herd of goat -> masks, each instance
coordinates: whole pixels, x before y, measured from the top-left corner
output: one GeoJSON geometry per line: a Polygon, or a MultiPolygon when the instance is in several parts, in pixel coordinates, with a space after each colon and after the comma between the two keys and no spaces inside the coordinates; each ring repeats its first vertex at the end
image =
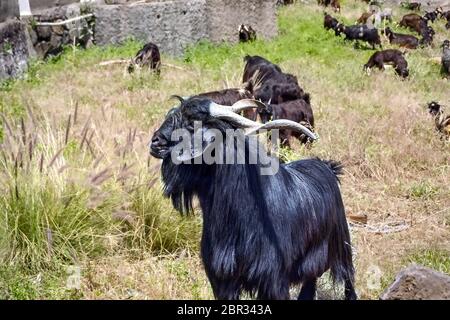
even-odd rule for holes
{"type": "MultiPolygon", "coordinates": [[[[344,283],[345,299],[356,299],[351,242],[339,185],[339,177],[342,167],[338,162],[316,159],[307,159],[281,164],[275,175],[261,175],[264,164],[259,161],[253,164],[248,160],[255,151],[251,146],[251,140],[256,139],[254,133],[264,129],[280,129],[280,142],[289,148],[291,136],[305,144],[317,138],[313,132],[314,119],[310,96],[300,85],[296,76],[285,72],[277,65],[262,57],[246,55],[244,59],[243,79],[240,87],[202,93],[179,99],[180,103],[169,111],[159,129],[154,132],[150,146],[151,155],[162,160],[161,170],[165,196],[170,197],[175,208],[183,213],[192,212],[194,197],[198,199],[203,215],[203,229],[201,241],[201,257],[215,297],[219,299],[239,299],[243,291],[260,299],[290,299],[289,287],[293,284],[302,284],[298,299],[314,299],[317,279],[328,269],[335,283],[344,283]],[[245,139],[245,163],[229,165],[198,163],[193,164],[189,161],[205,153],[212,141],[207,139],[181,163],[174,163],[171,154],[178,142],[171,139],[176,129],[184,129],[195,134],[195,121],[201,121],[205,129],[214,129],[224,133],[229,129],[242,129],[247,132],[245,139]]],[[[450,15],[439,9],[421,16],[411,13],[403,17],[399,24],[420,32],[422,38],[395,33],[389,28],[382,30],[390,42],[405,48],[414,49],[431,43],[434,32],[427,22],[450,15]]],[[[361,40],[382,47],[377,28],[366,23],[353,26],[346,26],[325,13],[324,28],[335,31],[336,35],[344,34],[347,40],[361,40]]],[[[384,64],[391,63],[400,77],[407,78],[409,74],[407,61],[399,50],[390,49],[374,52],[363,69],[379,68],[384,69],[384,64]]],[[[130,73],[138,66],[145,66],[160,73],[161,59],[157,45],[149,43],[133,58],[128,69],[130,73]]],[[[436,127],[446,138],[450,137],[450,116],[437,101],[428,103],[429,112],[434,116],[436,127]]],[[[241,24],[238,31],[240,41],[254,41],[257,33],[251,26],[241,24]]],[[[443,45],[442,65],[445,72],[450,72],[450,43],[447,39],[443,45]]],[[[226,153],[236,154],[237,142],[227,140],[222,144],[226,153]]],[[[339,0],[326,0],[319,3],[340,10],[339,0]]],[[[392,19],[387,10],[376,19],[392,19]]],[[[358,20],[368,22],[371,15],[367,14],[358,20]]],[[[268,152],[267,157],[275,157],[268,152]]]]}

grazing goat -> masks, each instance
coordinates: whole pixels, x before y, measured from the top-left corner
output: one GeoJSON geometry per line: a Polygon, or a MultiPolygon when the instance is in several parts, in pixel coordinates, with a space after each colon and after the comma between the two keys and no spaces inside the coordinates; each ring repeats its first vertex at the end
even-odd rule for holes
{"type": "Polygon", "coordinates": [[[415,2],[400,2],[400,5],[404,8],[410,10],[420,11],[421,5],[421,3],[415,2]]]}
{"type": "Polygon", "coordinates": [[[421,34],[423,29],[424,29],[428,27],[427,22],[428,20],[415,13],[411,13],[404,16],[402,18],[399,24],[399,26],[411,29],[411,30],[415,31],[419,34],[421,34]]]}
{"type": "Polygon", "coordinates": [[[279,103],[290,100],[301,99],[309,100],[309,95],[299,86],[297,78],[294,75],[283,73],[280,67],[259,56],[246,56],[244,59],[245,65],[244,69],[243,82],[247,88],[251,91],[256,99],[266,102],[279,103]]]}
{"type": "Polygon", "coordinates": [[[431,21],[433,24],[438,17],[439,12],[437,12],[436,10],[431,12],[426,12],[423,17],[428,21],[431,21]]]}
{"type": "MultiPolygon", "coordinates": [[[[199,144],[191,144],[191,155],[178,157],[178,142],[169,138],[176,129],[184,129],[193,134],[195,121],[202,121],[202,128],[196,132],[206,137],[211,129],[224,135],[226,131],[247,128],[258,130],[269,128],[285,128],[287,124],[292,129],[300,130],[311,136],[310,131],[295,122],[280,119],[262,125],[235,114],[232,107],[228,110],[223,106],[218,106],[208,99],[192,98],[181,102],[181,106],[170,112],[159,129],[154,133],[150,148],[151,155],[162,160],[161,170],[165,196],[170,197],[175,208],[181,212],[192,212],[193,196],[198,197],[203,216],[203,227],[201,241],[201,257],[215,297],[219,299],[239,299],[243,291],[259,299],[290,299],[289,289],[291,285],[303,283],[298,299],[313,299],[316,291],[316,279],[329,269],[334,280],[345,284],[345,299],[357,299],[354,287],[354,272],[350,236],[340,189],[338,176],[341,172],[340,164],[333,161],[325,161],[315,158],[279,164],[278,171],[271,175],[263,175],[265,166],[256,154],[255,136],[247,135],[240,139],[235,135],[231,139],[223,139],[219,146],[223,151],[220,159],[226,159],[226,155],[245,155],[244,163],[222,164],[215,162],[208,164],[202,159],[218,139],[206,138],[199,144]],[[191,164],[193,157],[197,160],[196,164],[191,164]],[[171,155],[179,161],[173,162],[171,155]]],[[[279,160],[270,156],[264,151],[264,156],[274,160],[279,160]]]]}
{"type": "Polygon", "coordinates": [[[442,12],[441,14],[441,18],[445,19],[447,21],[445,27],[446,29],[450,29],[450,10],[449,10],[445,12],[442,12]]]}
{"type": "Polygon", "coordinates": [[[403,55],[399,50],[391,49],[385,50],[376,52],[370,57],[368,63],[364,65],[364,69],[367,71],[372,68],[376,67],[381,70],[384,70],[384,64],[390,64],[394,67],[397,74],[402,77],[405,78],[409,76],[408,65],[406,60],[403,55]]]}
{"type": "Polygon", "coordinates": [[[341,7],[340,6],[340,0],[318,0],[318,4],[324,6],[325,8],[329,6],[331,6],[335,12],[340,12],[341,7]]]}
{"type": "Polygon", "coordinates": [[[449,78],[450,76],[450,41],[445,39],[442,45],[441,67],[441,72],[445,78],[449,78]]]}
{"type": "Polygon", "coordinates": [[[160,74],[161,60],[159,49],[157,45],[153,43],[147,43],[136,55],[132,60],[127,69],[129,73],[133,73],[136,67],[142,68],[146,67],[154,71],[158,75],[160,74]]]}
{"type": "MultiPolygon", "coordinates": [[[[302,99],[298,99],[278,104],[269,104],[264,107],[258,107],[257,111],[260,117],[262,123],[267,123],[269,120],[286,119],[305,125],[312,130],[314,126],[314,121],[313,112],[310,103],[302,99]]],[[[307,143],[309,139],[303,134],[297,131],[293,131],[288,129],[280,130],[280,136],[281,146],[290,147],[290,138],[293,136],[303,143],[307,143]]]]}
{"type": "Polygon", "coordinates": [[[338,24],[339,24],[338,20],[333,17],[325,12],[324,13],[324,28],[327,30],[331,30],[329,29],[335,30],[338,24]]]}
{"type": "Polygon", "coordinates": [[[256,40],[256,31],[249,25],[241,24],[239,27],[238,31],[239,35],[239,41],[242,42],[250,42],[256,40]]]}
{"type": "Polygon", "coordinates": [[[376,28],[370,28],[366,25],[360,25],[346,26],[340,23],[336,28],[336,35],[341,35],[339,34],[344,33],[345,37],[344,41],[345,40],[361,40],[366,42],[373,46],[371,47],[375,50],[375,45],[382,47],[380,37],[376,28]]]}
{"type": "Polygon", "coordinates": [[[433,37],[435,33],[434,29],[432,27],[428,26],[427,27],[422,29],[421,32],[422,37],[419,42],[421,46],[429,46],[431,45],[433,41],[433,37]]]}
{"type": "Polygon", "coordinates": [[[428,103],[428,107],[430,114],[434,116],[435,123],[436,129],[441,135],[441,140],[446,140],[450,139],[450,113],[447,112],[446,108],[435,101],[431,101],[433,102],[428,103]]]}
{"type": "Polygon", "coordinates": [[[415,49],[418,47],[419,43],[419,39],[411,35],[402,34],[398,33],[394,33],[389,27],[387,27],[384,32],[385,34],[388,38],[390,43],[393,44],[410,49],[415,49]]]}
{"type": "MultiPolygon", "coordinates": [[[[221,105],[231,106],[240,100],[245,99],[254,99],[253,94],[245,88],[231,88],[222,90],[203,93],[196,95],[199,97],[203,97],[211,99],[214,102],[221,105]]],[[[247,109],[243,111],[243,116],[254,121],[256,120],[257,112],[253,109],[247,109]]]]}

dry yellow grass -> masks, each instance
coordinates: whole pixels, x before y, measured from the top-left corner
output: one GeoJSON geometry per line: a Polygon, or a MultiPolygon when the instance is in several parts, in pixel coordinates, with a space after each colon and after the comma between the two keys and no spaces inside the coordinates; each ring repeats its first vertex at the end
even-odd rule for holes
{"type": "MultiPolygon", "coordinates": [[[[391,71],[375,72],[369,77],[362,72],[362,64],[367,61],[370,51],[351,49],[352,45],[321,35],[319,45],[333,41],[333,45],[318,53],[296,52],[277,61],[283,69],[298,76],[300,84],[310,93],[320,140],[309,151],[298,145],[288,157],[293,159],[310,156],[335,159],[344,162],[345,174],[342,180],[342,191],[348,214],[366,214],[369,226],[351,226],[357,273],[356,289],[362,299],[376,298],[393,274],[406,264],[411,254],[426,250],[437,250],[447,255],[450,251],[450,145],[439,139],[424,103],[434,98],[450,105],[450,82],[442,80],[436,70],[429,67],[429,57],[439,56],[439,48],[425,49],[407,56],[412,72],[411,80],[403,81],[395,77],[391,71]],[[374,232],[370,227],[381,228],[398,224],[407,225],[406,229],[396,232],[374,232]],[[349,49],[335,58],[331,56],[341,46],[349,49]],[[370,286],[376,280],[379,269],[381,286],[370,286]]],[[[85,61],[77,55],[66,54],[63,61],[57,63],[58,69],[42,68],[39,83],[22,83],[9,92],[0,92],[4,112],[11,113],[7,107],[27,101],[34,110],[39,110],[58,125],[62,136],[69,115],[78,103],[79,117],[74,131],[79,133],[89,117],[94,134],[94,148],[104,154],[103,165],[117,167],[116,143],[124,144],[130,131],[136,129],[136,138],[130,151],[134,165],[130,173],[139,174],[158,165],[158,161],[148,157],[147,142],[173,102],[167,100],[171,94],[188,95],[206,91],[239,86],[242,67],[241,57],[248,52],[257,53],[257,45],[230,50],[229,55],[217,55],[216,68],[208,68],[209,61],[194,60],[190,63],[164,58],[171,63],[182,66],[184,70],[164,67],[159,80],[150,74],[125,75],[122,65],[98,66],[104,57],[95,55],[85,61]]],[[[144,245],[133,249],[126,249],[120,246],[115,232],[110,238],[108,255],[89,261],[80,261],[82,268],[81,297],[89,299],[192,299],[212,298],[212,294],[196,250],[160,255],[147,252],[144,245]]],[[[283,18],[301,21],[306,15],[321,28],[322,9],[314,5],[299,5],[281,12],[283,18]]],[[[348,1],[349,11],[344,6],[343,17],[356,20],[364,6],[348,1]]],[[[80,162],[78,170],[92,170],[90,161],[86,166],[80,162]]],[[[152,185],[155,195],[161,193],[160,184],[152,185]]],[[[169,201],[158,199],[166,209],[170,211],[169,201]]]]}

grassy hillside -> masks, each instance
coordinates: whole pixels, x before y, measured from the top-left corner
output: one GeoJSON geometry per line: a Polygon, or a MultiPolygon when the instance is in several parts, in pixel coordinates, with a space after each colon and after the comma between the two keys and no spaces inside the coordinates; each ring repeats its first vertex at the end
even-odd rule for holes
{"type": "MultiPolygon", "coordinates": [[[[178,68],[164,67],[160,78],[145,73],[126,75],[123,65],[98,66],[101,61],[132,57],[142,44],[131,41],[120,47],[94,48],[84,51],[68,48],[63,55],[46,63],[36,61],[24,80],[2,83],[0,94],[1,129],[0,172],[0,298],[19,299],[86,299],[93,298],[200,299],[211,298],[212,294],[197,253],[201,230],[201,215],[182,217],[172,209],[170,202],[162,197],[159,179],[159,162],[148,156],[147,141],[174,101],[167,101],[171,94],[188,95],[206,91],[239,86],[243,67],[242,59],[245,54],[263,55],[298,77],[301,85],[311,96],[320,141],[308,150],[299,145],[282,154],[290,159],[314,156],[339,160],[345,164],[342,190],[348,214],[367,214],[368,227],[351,226],[357,273],[357,289],[361,298],[376,298],[400,268],[413,261],[450,273],[450,183],[450,145],[439,139],[424,104],[433,99],[450,105],[450,82],[439,77],[439,66],[429,59],[440,55],[439,43],[450,35],[441,20],[433,25],[437,32],[434,48],[421,49],[407,54],[411,78],[402,82],[390,69],[383,73],[375,71],[368,77],[361,69],[373,52],[370,48],[356,48],[322,28],[323,10],[315,5],[299,4],[279,10],[279,37],[271,41],[258,41],[252,44],[222,45],[203,43],[189,49],[182,59],[162,58],[178,68]],[[81,287],[70,285],[77,271],[80,267],[81,287]],[[393,233],[399,225],[407,228],[393,233]]],[[[339,19],[351,23],[364,11],[364,3],[346,1],[339,19]]],[[[396,21],[404,11],[394,10],[396,21]]],[[[327,282],[323,281],[322,287],[326,292],[327,282]]]]}

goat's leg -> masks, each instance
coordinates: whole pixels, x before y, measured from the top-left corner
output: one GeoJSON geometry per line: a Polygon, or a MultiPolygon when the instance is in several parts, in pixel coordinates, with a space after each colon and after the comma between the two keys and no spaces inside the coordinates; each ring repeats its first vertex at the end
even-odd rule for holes
{"type": "Polygon", "coordinates": [[[210,281],[211,285],[215,298],[218,300],[239,300],[240,296],[240,287],[238,283],[232,280],[211,281],[211,278],[210,281]]]}
{"type": "Polygon", "coordinates": [[[352,281],[348,280],[346,280],[345,283],[345,299],[348,300],[355,300],[357,299],[357,295],[354,288],[352,281]]]}
{"type": "Polygon", "coordinates": [[[298,300],[313,300],[316,292],[316,285],[317,279],[315,278],[312,280],[308,280],[303,282],[301,290],[298,297],[298,300]]]}
{"type": "Polygon", "coordinates": [[[271,281],[265,285],[261,286],[258,291],[257,299],[262,300],[290,300],[289,287],[289,282],[286,280],[280,279],[282,280],[275,280],[271,281]]]}

